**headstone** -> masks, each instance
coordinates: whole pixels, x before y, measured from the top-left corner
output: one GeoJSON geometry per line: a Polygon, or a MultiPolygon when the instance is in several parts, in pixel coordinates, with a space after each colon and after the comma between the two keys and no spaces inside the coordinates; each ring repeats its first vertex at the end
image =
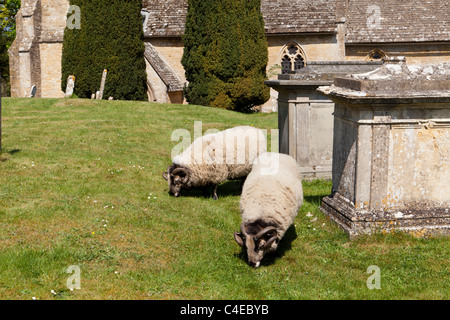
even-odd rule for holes
{"type": "Polygon", "coordinates": [[[109,100],[113,100],[115,99],[111,96],[107,99],[109,100]]]}
{"type": "Polygon", "coordinates": [[[37,90],[37,88],[34,84],[31,88],[30,92],[30,96],[31,98],[35,97],[37,90]]]}
{"type": "Polygon", "coordinates": [[[100,91],[96,91],[96,92],[95,96],[98,101],[100,97],[100,91]]]}
{"type": "Polygon", "coordinates": [[[106,78],[107,74],[107,70],[105,68],[103,71],[101,83],[99,92],[99,96],[97,98],[98,100],[102,100],[103,96],[103,94],[105,86],[106,78]]]}
{"type": "Polygon", "coordinates": [[[71,97],[73,94],[75,83],[75,77],[72,75],[70,75],[67,80],[66,90],[65,97],[71,97]]]}
{"type": "Polygon", "coordinates": [[[334,85],[317,88],[335,103],[334,114],[332,186],[331,195],[323,198],[321,210],[347,232],[351,237],[378,232],[404,231],[420,237],[450,234],[450,72],[450,62],[433,65],[386,64],[377,70],[342,78],[334,78],[334,85]]]}
{"type": "Polygon", "coordinates": [[[91,99],[95,99],[96,98],[96,94],[94,92],[91,96],[91,99]]]}

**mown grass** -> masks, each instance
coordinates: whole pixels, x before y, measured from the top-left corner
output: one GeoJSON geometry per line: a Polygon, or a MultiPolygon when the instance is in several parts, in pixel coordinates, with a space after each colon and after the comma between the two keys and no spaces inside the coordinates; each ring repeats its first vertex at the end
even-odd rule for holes
{"type": "Polygon", "coordinates": [[[276,255],[265,260],[260,268],[254,269],[248,266],[239,246],[234,242],[233,232],[239,230],[239,182],[228,182],[218,187],[219,200],[215,201],[194,190],[179,198],[169,197],[167,185],[160,175],[170,163],[171,149],[180,142],[170,140],[173,130],[183,128],[194,134],[194,121],[202,121],[204,131],[213,127],[220,130],[238,125],[248,125],[268,129],[277,128],[277,114],[243,114],[197,106],[154,104],[149,103],[71,99],[7,99],[2,99],[2,152],[0,156],[0,299],[155,299],[449,299],[448,240],[444,238],[418,239],[403,234],[377,235],[352,241],[319,211],[320,199],[331,191],[330,181],[304,181],[304,203],[293,227],[289,230],[276,255]],[[66,271],[70,265],[80,266],[81,289],[70,291],[66,284],[69,275],[66,271]],[[366,268],[377,264],[381,273],[381,289],[369,290],[366,283],[369,275],[366,268]]]}

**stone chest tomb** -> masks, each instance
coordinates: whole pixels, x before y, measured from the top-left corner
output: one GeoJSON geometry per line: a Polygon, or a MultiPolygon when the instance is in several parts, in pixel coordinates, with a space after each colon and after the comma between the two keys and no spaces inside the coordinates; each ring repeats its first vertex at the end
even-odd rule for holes
{"type": "Polygon", "coordinates": [[[334,78],[334,85],[317,88],[321,92],[335,103],[334,122],[332,176],[332,194],[323,199],[321,210],[346,231],[351,237],[381,231],[402,230],[421,236],[436,234],[449,234],[450,224],[450,62],[434,65],[424,65],[386,64],[376,70],[343,78],[334,78]]]}
{"type": "Polygon", "coordinates": [[[382,65],[383,61],[309,61],[305,67],[291,73],[278,75],[278,79],[264,82],[278,92],[278,117],[279,139],[279,152],[291,155],[296,159],[300,167],[303,179],[325,178],[331,180],[333,130],[333,116],[334,102],[316,91],[319,86],[332,85],[334,77],[343,77],[350,74],[372,71],[382,65]]]}

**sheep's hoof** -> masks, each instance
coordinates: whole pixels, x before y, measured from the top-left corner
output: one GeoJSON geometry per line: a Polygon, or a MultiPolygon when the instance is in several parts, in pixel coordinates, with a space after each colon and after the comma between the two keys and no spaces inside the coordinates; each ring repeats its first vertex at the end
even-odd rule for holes
{"type": "Polygon", "coordinates": [[[214,200],[218,200],[218,196],[214,194],[213,197],[214,200]]]}

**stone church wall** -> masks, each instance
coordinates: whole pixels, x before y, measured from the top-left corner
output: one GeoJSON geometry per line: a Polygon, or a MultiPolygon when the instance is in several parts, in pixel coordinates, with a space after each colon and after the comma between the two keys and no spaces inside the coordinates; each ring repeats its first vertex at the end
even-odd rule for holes
{"type": "MultiPolygon", "coordinates": [[[[278,74],[282,72],[275,66],[280,66],[283,52],[287,45],[294,43],[301,47],[305,55],[306,62],[309,61],[340,61],[343,54],[340,49],[336,34],[324,34],[322,35],[296,35],[276,36],[278,35],[267,36],[268,44],[268,63],[267,68],[269,76],[269,80],[276,79],[278,74]]],[[[270,95],[270,99],[261,107],[261,111],[266,112],[270,112],[277,111],[278,100],[278,92],[271,87],[270,95]]]]}
{"type": "Polygon", "coordinates": [[[64,97],[64,93],[61,88],[61,74],[62,43],[40,43],[41,69],[41,82],[40,87],[42,88],[40,97],[44,98],[60,98],[64,97]]]}
{"type": "Polygon", "coordinates": [[[22,6],[16,17],[17,21],[17,36],[9,51],[10,58],[11,92],[11,97],[25,97],[29,96],[32,85],[36,85],[36,97],[63,97],[64,93],[61,89],[61,64],[63,33],[66,21],[66,15],[69,3],[67,0],[47,0],[29,1],[22,1],[22,6]]]}
{"type": "Polygon", "coordinates": [[[406,43],[404,44],[369,44],[347,45],[346,52],[346,60],[352,61],[357,60],[365,60],[369,52],[376,48],[383,51],[388,57],[405,56],[407,64],[435,64],[443,62],[450,62],[450,43],[416,43],[410,44],[406,43]]]}

